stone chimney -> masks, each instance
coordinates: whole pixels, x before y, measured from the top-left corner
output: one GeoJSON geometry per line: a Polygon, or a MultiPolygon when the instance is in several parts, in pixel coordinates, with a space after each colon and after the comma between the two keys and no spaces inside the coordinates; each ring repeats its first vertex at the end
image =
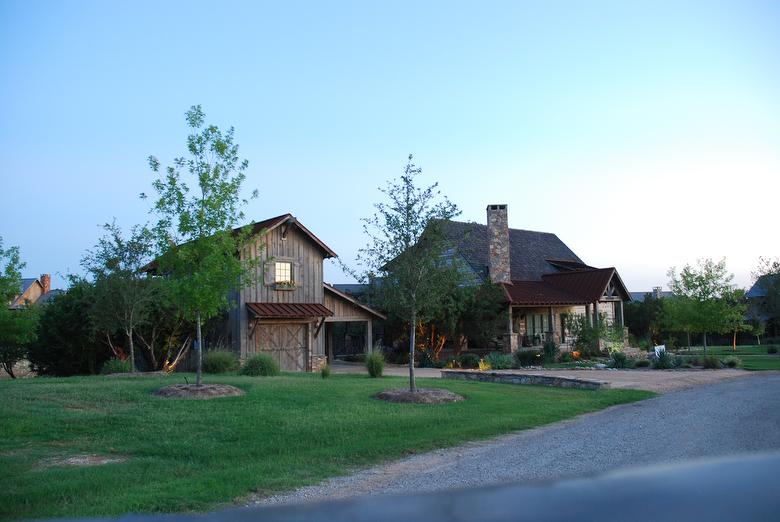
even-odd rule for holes
{"type": "Polygon", "coordinates": [[[494,283],[511,283],[509,241],[508,212],[507,204],[494,204],[487,206],[487,223],[489,238],[489,256],[488,263],[490,280],[494,283]]]}
{"type": "Polygon", "coordinates": [[[41,274],[39,280],[43,288],[43,292],[44,294],[50,291],[51,289],[51,278],[50,274],[41,274]]]}

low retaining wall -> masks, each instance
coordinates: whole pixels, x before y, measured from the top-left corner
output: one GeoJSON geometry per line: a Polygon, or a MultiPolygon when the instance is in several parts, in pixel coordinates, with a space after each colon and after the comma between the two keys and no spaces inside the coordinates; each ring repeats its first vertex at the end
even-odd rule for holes
{"type": "Polygon", "coordinates": [[[595,390],[611,387],[608,382],[589,379],[528,374],[516,372],[511,370],[487,371],[460,369],[442,370],[440,375],[445,379],[454,379],[511,384],[532,385],[537,385],[564,388],[571,388],[595,390]]]}

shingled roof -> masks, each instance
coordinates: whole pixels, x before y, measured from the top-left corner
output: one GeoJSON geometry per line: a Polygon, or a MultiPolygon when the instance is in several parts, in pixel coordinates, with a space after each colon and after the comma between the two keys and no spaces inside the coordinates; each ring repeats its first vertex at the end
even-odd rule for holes
{"type": "MultiPolygon", "coordinates": [[[[588,266],[565,244],[555,234],[518,229],[509,229],[510,245],[510,267],[512,280],[536,281],[541,279],[544,274],[558,273],[562,270],[583,269],[593,268],[588,266]]],[[[465,260],[480,277],[487,278],[488,268],[489,242],[488,229],[486,225],[453,221],[443,221],[440,226],[446,237],[455,243],[458,251],[465,260]]]]}

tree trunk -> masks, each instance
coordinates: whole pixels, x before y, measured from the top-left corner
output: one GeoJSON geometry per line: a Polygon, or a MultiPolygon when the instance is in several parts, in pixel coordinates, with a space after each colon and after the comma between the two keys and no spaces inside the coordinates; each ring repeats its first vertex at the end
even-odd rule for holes
{"type": "Polygon", "coordinates": [[[409,362],[410,392],[414,393],[417,391],[415,378],[414,367],[415,346],[416,338],[416,311],[413,311],[411,316],[410,335],[409,362]]]}
{"type": "Polygon", "coordinates": [[[732,350],[735,351],[736,351],[736,342],[737,330],[734,330],[733,335],[732,350]]]}
{"type": "Polygon", "coordinates": [[[197,328],[196,332],[197,336],[196,363],[196,386],[202,386],[202,346],[201,323],[201,316],[199,310],[196,314],[196,320],[197,328]]]}
{"type": "Polygon", "coordinates": [[[705,331],[703,334],[703,348],[704,354],[706,357],[707,351],[707,335],[705,331]]]}
{"type": "Polygon", "coordinates": [[[687,331],[687,345],[689,351],[691,349],[690,332],[691,331],[687,331]]]}
{"type": "Polygon", "coordinates": [[[3,363],[2,366],[5,371],[12,379],[16,379],[16,377],[13,371],[14,364],[3,363]]]}
{"type": "Polygon", "coordinates": [[[132,328],[126,332],[128,338],[129,350],[129,357],[131,365],[131,372],[136,372],[135,361],[134,350],[133,333],[132,328]]]}

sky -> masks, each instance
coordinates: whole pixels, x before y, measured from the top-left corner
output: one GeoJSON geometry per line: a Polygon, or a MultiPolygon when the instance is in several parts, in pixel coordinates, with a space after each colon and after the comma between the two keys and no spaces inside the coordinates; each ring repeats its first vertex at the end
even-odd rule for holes
{"type": "MultiPolygon", "coordinates": [[[[52,273],[54,286],[64,287],[67,273],[81,273],[80,259],[98,240],[101,224],[115,219],[124,227],[149,220],[149,204],[137,196],[151,189],[150,153],[166,164],[185,152],[185,111],[194,104],[202,105],[209,123],[234,128],[242,157],[250,161],[245,188],[261,193],[245,210],[251,221],[291,212],[352,266],[357,250],[366,243],[361,223],[382,197],[377,188],[400,173],[410,152],[423,170],[420,183],[435,183],[462,211],[462,220],[484,223],[487,204],[508,203],[510,227],[555,233],[589,265],[615,266],[632,292],[668,283],[667,270],[704,257],[725,258],[738,286],[747,286],[760,256],[780,256],[777,213],[780,182],[780,3],[755,1],[347,2],[57,2],[0,0],[0,232],[5,246],[18,245],[27,264],[24,276],[52,273]]],[[[335,262],[327,262],[324,276],[330,282],[351,282],[335,262]]]]}

